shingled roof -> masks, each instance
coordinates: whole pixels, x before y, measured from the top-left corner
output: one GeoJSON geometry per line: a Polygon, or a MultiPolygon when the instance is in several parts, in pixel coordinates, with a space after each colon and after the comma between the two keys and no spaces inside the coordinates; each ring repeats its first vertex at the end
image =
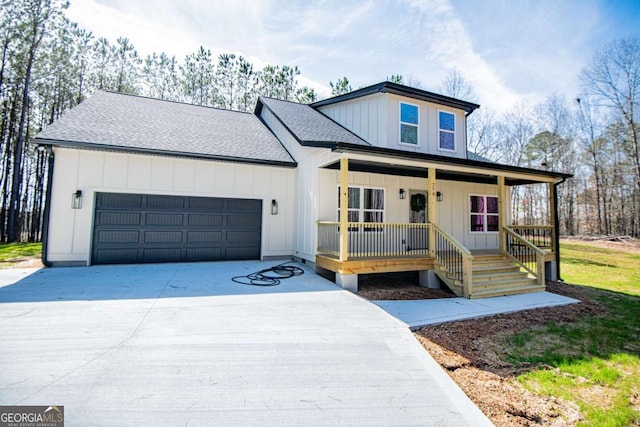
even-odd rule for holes
{"type": "Polygon", "coordinates": [[[265,106],[274,113],[280,121],[289,131],[302,145],[317,146],[332,146],[338,143],[343,143],[366,146],[370,146],[369,143],[335,122],[322,113],[307,105],[294,102],[278,100],[272,98],[260,97],[256,108],[256,112],[259,116],[261,109],[265,106]]]}
{"type": "Polygon", "coordinates": [[[272,164],[286,166],[296,166],[295,161],[283,146],[255,115],[246,113],[166,101],[137,96],[99,91],[69,111],[34,138],[34,143],[90,149],[118,149],[129,151],[190,157],[272,164]]]}

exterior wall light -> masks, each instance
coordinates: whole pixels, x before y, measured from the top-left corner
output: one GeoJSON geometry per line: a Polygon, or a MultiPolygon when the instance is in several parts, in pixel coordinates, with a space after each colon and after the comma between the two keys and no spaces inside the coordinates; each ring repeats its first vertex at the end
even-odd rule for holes
{"type": "Polygon", "coordinates": [[[81,209],[82,207],[82,191],[80,190],[75,191],[77,192],[72,193],[72,201],[71,205],[72,209],[81,209]]]}
{"type": "Polygon", "coordinates": [[[274,199],[272,199],[271,204],[271,214],[273,215],[277,215],[278,213],[278,202],[274,199]]]}
{"type": "Polygon", "coordinates": [[[402,200],[406,199],[406,193],[404,189],[400,189],[399,192],[399,198],[402,200]]]}
{"type": "Polygon", "coordinates": [[[443,201],[443,194],[439,191],[437,191],[436,194],[436,200],[439,202],[443,201]]]}

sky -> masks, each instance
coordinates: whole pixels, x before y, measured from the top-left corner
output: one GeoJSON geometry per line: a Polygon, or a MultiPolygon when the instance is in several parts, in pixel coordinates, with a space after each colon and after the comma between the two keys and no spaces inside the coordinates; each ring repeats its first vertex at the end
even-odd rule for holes
{"type": "Polygon", "coordinates": [[[346,76],[354,89],[381,82],[394,74],[400,74],[410,82],[419,82],[424,89],[438,92],[449,69],[457,69],[474,88],[474,101],[495,111],[505,111],[522,102],[536,104],[555,94],[574,99],[580,92],[579,74],[598,49],[617,38],[640,35],[640,0],[318,0],[72,0],[66,16],[98,37],[105,37],[114,42],[119,37],[128,37],[142,58],[154,52],[175,55],[179,60],[203,46],[216,54],[228,52],[243,56],[260,68],[267,64],[280,65],[296,65],[301,69],[300,83],[314,88],[322,98],[330,96],[329,82],[346,76]]]}

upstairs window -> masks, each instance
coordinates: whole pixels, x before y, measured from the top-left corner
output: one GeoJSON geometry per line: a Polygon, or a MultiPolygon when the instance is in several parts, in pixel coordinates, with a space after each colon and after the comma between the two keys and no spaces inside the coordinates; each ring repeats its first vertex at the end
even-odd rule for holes
{"type": "Polygon", "coordinates": [[[470,195],[470,231],[476,233],[499,232],[499,227],[498,198],[494,196],[474,195],[470,195]]]}
{"type": "Polygon", "coordinates": [[[418,145],[419,106],[410,104],[400,102],[400,144],[418,145]]]}
{"type": "Polygon", "coordinates": [[[455,151],[455,115],[451,113],[443,111],[439,111],[439,148],[443,150],[455,151]]]}

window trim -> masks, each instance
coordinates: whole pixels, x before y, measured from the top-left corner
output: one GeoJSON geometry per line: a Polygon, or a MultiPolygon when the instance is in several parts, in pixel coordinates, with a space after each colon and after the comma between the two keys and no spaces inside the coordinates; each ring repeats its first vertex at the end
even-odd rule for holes
{"type": "Polygon", "coordinates": [[[499,232],[500,223],[499,219],[500,215],[499,208],[497,213],[492,213],[486,212],[488,204],[487,203],[487,198],[493,198],[498,199],[498,195],[490,194],[485,194],[469,193],[467,199],[468,205],[468,213],[467,217],[469,226],[468,230],[470,234],[498,234],[499,232]],[[484,199],[485,213],[477,213],[471,212],[471,203],[470,201],[471,197],[481,197],[484,199]],[[472,230],[471,215],[482,215],[484,218],[483,226],[483,230],[481,231],[472,230]],[[498,230],[494,231],[488,231],[488,223],[487,218],[490,216],[498,218],[498,230]]]}
{"type": "MultiPolygon", "coordinates": [[[[360,190],[359,201],[360,208],[348,208],[348,212],[354,211],[358,211],[359,224],[376,224],[371,222],[364,222],[364,216],[365,212],[382,212],[382,224],[386,216],[386,190],[384,187],[380,187],[360,185],[349,185],[348,188],[357,188],[360,190]],[[381,190],[383,193],[383,209],[364,209],[364,194],[366,189],[373,190],[381,190]]],[[[365,226],[354,229],[349,228],[348,232],[366,231],[364,232],[383,231],[380,228],[368,227],[365,226]]],[[[336,211],[338,223],[340,220],[340,210],[339,199],[336,211]]],[[[340,187],[339,183],[336,187],[337,188],[338,200],[340,196],[340,187]]]]}
{"type": "Polygon", "coordinates": [[[400,145],[411,147],[420,147],[420,105],[407,102],[403,101],[399,101],[398,108],[398,117],[399,121],[398,128],[398,140],[400,145]],[[402,121],[402,104],[415,107],[417,108],[417,124],[402,121]],[[407,142],[402,142],[402,125],[412,126],[416,128],[416,142],[415,144],[407,142]]]}
{"type": "Polygon", "coordinates": [[[438,149],[442,151],[451,152],[457,152],[456,130],[457,130],[456,116],[455,112],[439,109],[438,112],[438,124],[437,143],[438,149]],[[441,128],[440,121],[440,113],[444,113],[452,115],[454,120],[454,130],[452,131],[441,128]],[[441,132],[449,133],[453,135],[453,149],[450,149],[441,147],[441,143],[440,136],[441,132]]]}

